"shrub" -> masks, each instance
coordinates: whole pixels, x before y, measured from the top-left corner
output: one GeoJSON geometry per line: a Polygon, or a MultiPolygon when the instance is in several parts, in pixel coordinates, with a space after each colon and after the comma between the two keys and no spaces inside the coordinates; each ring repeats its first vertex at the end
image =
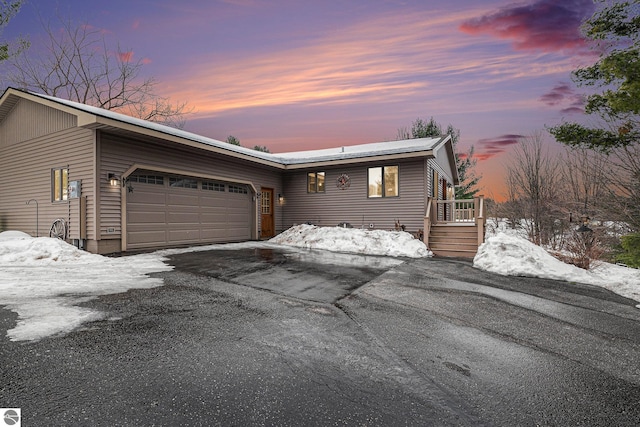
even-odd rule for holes
{"type": "Polygon", "coordinates": [[[621,244],[623,252],[616,256],[616,261],[623,263],[631,267],[640,268],[640,233],[636,233],[627,235],[621,237],[621,244]]]}
{"type": "Polygon", "coordinates": [[[594,260],[601,260],[606,251],[601,242],[601,230],[594,230],[586,232],[580,232],[573,230],[565,242],[565,250],[570,255],[562,257],[562,261],[576,266],[588,270],[594,260]]]}

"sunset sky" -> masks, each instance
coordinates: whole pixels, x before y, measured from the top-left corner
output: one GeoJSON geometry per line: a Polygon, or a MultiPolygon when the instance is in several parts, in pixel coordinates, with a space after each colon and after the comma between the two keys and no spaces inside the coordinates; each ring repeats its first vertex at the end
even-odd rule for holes
{"type": "Polygon", "coordinates": [[[483,194],[500,200],[503,195],[503,164],[518,136],[527,136],[563,121],[584,121],[582,88],[576,88],[570,80],[570,71],[595,61],[579,32],[580,23],[596,11],[592,0],[527,0],[519,3],[506,0],[307,0],[205,0],[193,1],[109,0],[29,0],[1,35],[6,40],[24,34],[36,50],[44,37],[38,16],[56,23],[56,15],[99,29],[111,46],[119,45],[132,59],[144,61],[143,73],[158,80],[158,93],[177,101],[187,101],[194,109],[184,129],[223,141],[232,134],[245,146],[263,145],[276,152],[323,148],[396,139],[398,128],[409,127],[416,118],[434,118],[446,128],[449,123],[461,131],[460,151],[475,146],[483,194]]]}

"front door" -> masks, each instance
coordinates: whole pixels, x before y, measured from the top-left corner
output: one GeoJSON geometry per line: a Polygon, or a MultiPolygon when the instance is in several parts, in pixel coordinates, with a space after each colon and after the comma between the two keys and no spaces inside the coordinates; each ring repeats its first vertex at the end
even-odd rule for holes
{"type": "Polygon", "coordinates": [[[267,188],[262,188],[261,193],[261,238],[270,238],[275,235],[274,228],[274,199],[273,201],[274,190],[267,188]]]}

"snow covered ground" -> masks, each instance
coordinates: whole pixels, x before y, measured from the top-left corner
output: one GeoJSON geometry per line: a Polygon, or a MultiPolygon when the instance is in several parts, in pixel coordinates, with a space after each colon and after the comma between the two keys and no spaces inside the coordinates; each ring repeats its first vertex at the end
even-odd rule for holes
{"type": "Polygon", "coordinates": [[[77,306],[77,304],[105,294],[120,293],[132,288],[149,288],[163,285],[162,280],[148,277],[147,273],[173,269],[164,263],[162,257],[154,254],[135,255],[130,257],[110,258],[82,251],[60,240],[46,237],[34,238],[22,232],[8,231],[0,233],[0,305],[18,314],[18,325],[7,333],[11,340],[34,340],[58,333],[70,331],[85,322],[102,318],[104,314],[77,306]]]}
{"type": "MultiPolygon", "coordinates": [[[[562,262],[551,255],[543,248],[535,245],[524,238],[500,232],[493,236],[487,237],[486,241],[479,249],[474,259],[474,267],[499,274],[504,275],[545,278],[596,285],[607,289],[626,297],[640,302],[640,270],[620,266],[603,262],[596,263],[596,266],[588,271],[562,262]]],[[[640,308],[640,304],[636,307],[640,308]]]]}
{"type": "MultiPolygon", "coordinates": [[[[161,250],[153,253],[114,258],[87,253],[59,240],[44,237],[34,238],[24,233],[14,231],[0,232],[0,305],[18,314],[18,325],[6,333],[11,340],[35,340],[75,329],[84,322],[104,318],[105,314],[84,308],[77,305],[100,295],[124,292],[129,289],[162,286],[162,280],[149,277],[149,273],[172,270],[164,261],[168,255],[193,251],[265,247],[280,248],[302,253],[309,248],[335,252],[385,256],[383,264],[392,266],[402,262],[398,257],[420,258],[432,255],[424,244],[407,233],[301,225],[286,231],[268,242],[250,242],[235,244],[203,246],[180,249],[161,250]]],[[[517,236],[493,232],[474,259],[474,264],[477,268],[502,274],[541,277],[598,285],[640,302],[640,271],[608,264],[603,264],[589,272],[561,263],[542,249],[517,236]]],[[[336,257],[313,254],[313,259],[331,264],[344,261],[344,256],[336,257]]]]}

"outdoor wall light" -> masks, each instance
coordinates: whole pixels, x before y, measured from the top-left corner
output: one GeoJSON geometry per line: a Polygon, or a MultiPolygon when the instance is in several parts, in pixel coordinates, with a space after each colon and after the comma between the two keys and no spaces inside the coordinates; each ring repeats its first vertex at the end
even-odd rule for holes
{"type": "Polygon", "coordinates": [[[284,202],[284,196],[282,194],[278,193],[278,202],[281,206],[284,202]]]}
{"type": "Polygon", "coordinates": [[[111,186],[115,186],[114,187],[119,185],[119,180],[114,173],[109,173],[108,176],[108,180],[111,186]]]}

